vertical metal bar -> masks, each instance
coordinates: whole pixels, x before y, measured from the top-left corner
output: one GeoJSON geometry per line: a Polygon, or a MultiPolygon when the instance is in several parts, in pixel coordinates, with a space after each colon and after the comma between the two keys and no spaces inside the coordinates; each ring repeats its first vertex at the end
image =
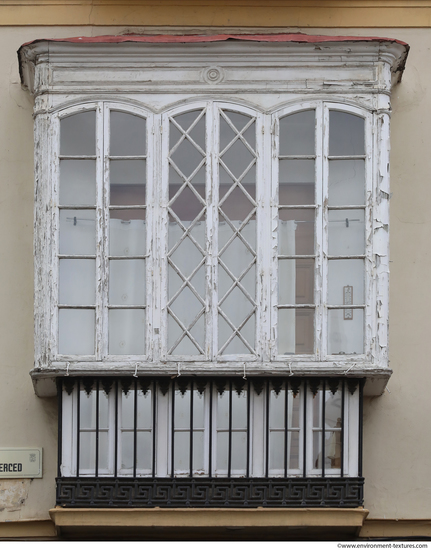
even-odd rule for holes
{"type": "Polygon", "coordinates": [[[78,377],[77,384],[77,446],[76,469],[76,476],[79,477],[80,463],[80,380],[78,377]]]}
{"type": "Polygon", "coordinates": [[[249,478],[250,476],[250,434],[251,430],[250,419],[250,402],[251,398],[250,391],[251,386],[250,384],[250,380],[247,380],[247,458],[246,473],[246,477],[249,478]]]}
{"type": "Polygon", "coordinates": [[[269,407],[270,385],[270,381],[271,380],[267,379],[266,388],[266,400],[265,407],[266,411],[265,422],[266,431],[265,438],[265,477],[268,478],[269,474],[269,439],[270,435],[269,428],[269,407]]]}
{"type": "Polygon", "coordinates": [[[363,380],[360,380],[359,383],[359,434],[358,449],[358,477],[362,477],[362,469],[363,447],[363,380]]]}
{"type": "Polygon", "coordinates": [[[288,382],[286,378],[285,383],[285,396],[284,419],[284,477],[287,478],[288,462],[288,427],[289,423],[288,410],[288,382]]]}
{"type": "Polygon", "coordinates": [[[137,389],[137,377],[134,380],[134,414],[133,443],[134,447],[133,456],[133,478],[136,478],[137,460],[137,398],[138,394],[137,389]]]}
{"type": "Polygon", "coordinates": [[[325,477],[325,425],[326,417],[325,419],[326,407],[326,397],[325,393],[326,387],[326,382],[327,381],[323,380],[322,385],[322,450],[321,454],[322,466],[322,477],[325,477]]]}
{"type": "Polygon", "coordinates": [[[118,409],[119,405],[118,400],[118,387],[119,389],[118,379],[116,379],[115,382],[115,429],[114,440],[115,440],[114,444],[115,448],[114,465],[114,477],[116,478],[117,477],[118,469],[118,409]]]}
{"type": "Polygon", "coordinates": [[[57,473],[57,477],[61,477],[62,452],[62,445],[63,441],[62,434],[62,411],[63,405],[62,401],[63,387],[63,382],[61,378],[59,378],[57,387],[58,417],[58,456],[57,473]]]}
{"type": "Polygon", "coordinates": [[[172,394],[171,417],[171,476],[173,479],[174,475],[174,455],[175,457],[174,448],[175,423],[175,380],[172,380],[172,394]]]}
{"type": "Polygon", "coordinates": [[[193,477],[193,380],[191,380],[190,385],[190,441],[189,439],[190,451],[189,449],[190,455],[189,459],[190,463],[190,477],[193,477]]]}
{"type": "Polygon", "coordinates": [[[307,383],[304,379],[303,386],[304,397],[303,402],[303,477],[306,477],[306,463],[307,431],[307,383]]]}
{"type": "Polygon", "coordinates": [[[342,396],[341,419],[341,427],[340,448],[341,456],[340,473],[341,477],[344,477],[344,439],[345,429],[344,425],[345,421],[345,381],[343,378],[341,382],[342,384],[342,396]]]}
{"type": "Polygon", "coordinates": [[[210,393],[209,400],[209,477],[212,478],[212,450],[213,428],[213,382],[214,381],[210,380],[210,385],[209,389],[210,393]]]}
{"type": "Polygon", "coordinates": [[[153,404],[152,411],[153,416],[152,419],[152,476],[154,479],[156,472],[156,381],[154,378],[153,380],[152,397],[153,401],[152,406],[153,404]]]}
{"type": "Polygon", "coordinates": [[[96,384],[96,441],[95,464],[95,475],[96,479],[98,477],[99,469],[99,404],[100,406],[99,399],[99,379],[97,379],[96,384]]]}
{"type": "Polygon", "coordinates": [[[232,382],[233,381],[229,380],[229,421],[228,444],[228,477],[231,477],[231,465],[232,437],[232,382]]]}

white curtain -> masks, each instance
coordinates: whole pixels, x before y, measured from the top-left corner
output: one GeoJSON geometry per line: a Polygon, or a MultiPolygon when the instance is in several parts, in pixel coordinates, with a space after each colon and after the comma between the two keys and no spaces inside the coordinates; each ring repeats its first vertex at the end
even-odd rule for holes
{"type": "MultiPolygon", "coordinates": [[[[250,354],[255,348],[256,314],[250,315],[256,301],[256,223],[253,219],[242,229],[241,234],[250,245],[251,251],[237,235],[219,258],[232,274],[233,279],[219,263],[218,270],[219,302],[233,284],[236,278],[241,277],[240,281],[221,304],[220,308],[236,329],[250,316],[240,332],[252,350],[236,335],[223,350],[223,354],[250,354]],[[242,275],[251,263],[250,269],[242,275]]],[[[145,260],[110,260],[109,303],[116,306],[145,305],[145,260]]],[[[145,354],[145,309],[116,309],[109,312],[109,354],[145,354]]],[[[67,260],[67,264],[60,271],[60,292],[65,296],[64,305],[95,305],[95,269],[94,260],[67,260]],[[87,276],[82,261],[92,264],[93,271],[87,276]]],[[[64,318],[60,323],[60,353],[94,353],[94,310],[61,310],[64,318]],[[92,322],[84,322],[89,313],[92,322]]],[[[146,228],[144,220],[130,220],[110,219],[110,256],[132,256],[145,254],[146,228]]],[[[190,281],[201,301],[187,285],[169,307],[187,329],[205,306],[206,294],[206,270],[204,262],[190,281]]],[[[76,224],[66,220],[61,227],[61,238],[65,253],[78,254],[95,238],[95,225],[93,220],[82,220],[78,218],[76,224]]],[[[184,277],[188,278],[204,258],[202,253],[187,236],[171,256],[173,262],[184,277]]],[[[279,303],[293,304],[295,299],[295,260],[279,261],[279,303]]],[[[279,334],[283,341],[283,351],[290,353],[295,352],[295,310],[283,310],[283,314],[279,316],[279,334]]],[[[279,228],[280,254],[295,254],[295,221],[282,221],[279,228]]],[[[199,348],[186,335],[172,351],[173,355],[200,355],[199,348]]],[[[199,347],[205,351],[205,322],[203,313],[190,330],[199,347]]],[[[173,267],[168,266],[168,299],[172,298],[184,282],[173,267]]],[[[218,350],[222,348],[234,331],[219,314],[218,328],[219,332],[218,350]]],[[[172,347],[184,331],[169,314],[168,350],[172,347]]],[[[191,234],[205,253],[206,249],[205,223],[200,222],[191,229],[191,234]]],[[[219,249],[223,248],[233,234],[232,228],[225,221],[219,224],[219,249]]],[[[169,250],[179,241],[185,232],[175,223],[169,223],[169,250]]],[[[232,224],[238,228],[242,222],[236,221],[232,224]]],[[[183,222],[187,228],[191,222],[183,222]]]]}

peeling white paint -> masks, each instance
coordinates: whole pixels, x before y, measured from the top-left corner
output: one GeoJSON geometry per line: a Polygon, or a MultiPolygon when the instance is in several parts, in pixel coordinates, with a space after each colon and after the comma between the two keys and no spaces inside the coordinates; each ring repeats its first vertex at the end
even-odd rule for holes
{"type": "Polygon", "coordinates": [[[243,365],[247,363],[247,374],[290,373],[301,375],[349,374],[385,380],[391,372],[388,367],[389,209],[389,122],[392,76],[402,49],[399,44],[378,45],[357,43],[326,46],[323,58],[316,58],[313,48],[291,45],[267,44],[264,49],[254,44],[206,45],[204,58],[199,48],[183,45],[151,47],[151,61],[148,65],[149,46],[144,44],[113,45],[95,44],[77,54],[74,44],[50,43],[49,49],[43,41],[26,47],[23,60],[25,83],[35,96],[35,365],[33,376],[35,380],[64,374],[67,365],[68,374],[122,374],[131,372],[146,373],[243,374],[243,365]],[[217,318],[218,216],[218,110],[233,108],[256,118],[256,146],[258,226],[256,300],[256,353],[242,356],[218,356],[217,318]],[[204,109],[207,117],[206,178],[212,184],[207,186],[205,300],[205,341],[203,356],[196,358],[167,356],[167,225],[168,183],[169,118],[186,107],[204,109]],[[109,183],[108,138],[110,109],[115,108],[145,116],[148,130],[147,181],[147,264],[146,351],[144,356],[108,356],[108,239],[109,210],[107,200],[109,183]],[[306,108],[316,109],[316,191],[323,199],[315,205],[315,354],[296,357],[292,364],[277,352],[277,319],[278,137],[278,117],[306,108]],[[338,358],[327,355],[328,198],[326,184],[328,180],[327,135],[330,108],[343,109],[366,119],[366,222],[365,353],[359,356],[338,358]],[[58,233],[59,121],[62,116],[88,110],[97,110],[97,202],[96,206],[97,248],[96,261],[97,283],[95,356],[59,356],[58,351],[58,233]],[[216,84],[201,79],[203,64],[220,66],[224,78],[216,84]],[[113,66],[112,52],[119,53],[113,66]],[[159,78],[143,78],[149,72],[159,78]]]}

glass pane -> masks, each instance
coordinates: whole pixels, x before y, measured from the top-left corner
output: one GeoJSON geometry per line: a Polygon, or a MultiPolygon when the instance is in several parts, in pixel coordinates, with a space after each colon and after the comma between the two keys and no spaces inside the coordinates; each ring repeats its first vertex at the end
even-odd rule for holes
{"type": "Polygon", "coordinates": [[[188,430],[183,432],[175,432],[174,437],[174,468],[176,472],[180,472],[184,473],[190,471],[190,433],[188,430]]]}
{"type": "Polygon", "coordinates": [[[312,399],[313,421],[313,427],[321,429],[322,421],[322,391],[318,391],[318,392],[314,397],[310,392],[308,396],[312,399]]]}
{"type": "Polygon", "coordinates": [[[228,466],[228,452],[229,442],[228,432],[218,432],[216,440],[216,467],[217,473],[227,472],[228,466]]]}
{"type": "Polygon", "coordinates": [[[329,260],[328,265],[328,305],[360,305],[364,304],[364,260],[329,260]]]}
{"type": "Polygon", "coordinates": [[[233,471],[239,470],[245,473],[247,464],[247,439],[246,432],[243,431],[239,432],[232,432],[232,462],[231,467],[233,471]]]}
{"type": "Polygon", "coordinates": [[[364,118],[352,114],[339,111],[331,110],[329,117],[329,155],[334,156],[357,155],[362,155],[365,153],[364,140],[364,118]]]}
{"type": "Polygon", "coordinates": [[[140,429],[152,429],[152,392],[150,389],[145,395],[140,391],[138,391],[137,421],[137,427],[140,429]]]}
{"type": "MultiPolygon", "coordinates": [[[[96,429],[96,392],[92,391],[89,395],[85,391],[81,389],[80,391],[80,429],[96,429]]],[[[81,383],[81,387],[82,389],[82,381],[81,383]]]]}
{"type": "Polygon", "coordinates": [[[365,221],[364,210],[338,210],[334,211],[329,211],[328,215],[329,223],[328,236],[329,244],[328,246],[330,255],[361,255],[365,253],[365,221]]]}
{"type": "Polygon", "coordinates": [[[341,428],[342,406],[342,392],[338,391],[334,394],[330,391],[326,391],[325,394],[326,403],[325,408],[325,430],[330,429],[337,428],[341,428]]]}
{"type": "Polygon", "coordinates": [[[177,116],[174,120],[180,127],[179,129],[172,121],[170,124],[170,163],[173,171],[180,179],[189,178],[196,173],[200,166],[205,164],[205,115],[198,119],[202,111],[194,111],[177,116]]]}
{"type": "Polygon", "coordinates": [[[109,247],[111,256],[122,256],[145,255],[146,249],[146,236],[145,213],[145,209],[138,209],[134,210],[110,210],[110,238],[109,247]]]}
{"type": "Polygon", "coordinates": [[[362,354],[364,351],[364,311],[361,309],[345,310],[328,310],[328,350],[329,354],[362,354]]]}
{"type": "Polygon", "coordinates": [[[217,392],[217,429],[228,429],[229,423],[229,394],[227,390],[221,395],[217,392]]]}
{"type": "Polygon", "coordinates": [[[203,354],[204,348],[204,332],[205,330],[203,309],[202,314],[197,321],[193,325],[189,331],[194,340],[192,340],[190,336],[185,335],[185,331],[178,323],[170,313],[168,318],[168,353],[178,356],[181,355],[196,355],[203,354]]]}
{"type": "Polygon", "coordinates": [[[99,471],[108,469],[109,463],[108,464],[109,454],[109,439],[107,431],[99,431],[99,444],[98,461],[98,465],[99,471]]]}
{"type": "Polygon", "coordinates": [[[269,470],[284,470],[284,443],[285,435],[283,431],[279,431],[275,432],[270,432],[269,449],[269,470]]]}
{"type": "Polygon", "coordinates": [[[133,469],[134,451],[134,436],[133,432],[122,432],[121,437],[121,469],[133,469]]]}
{"type": "Polygon", "coordinates": [[[298,469],[299,467],[300,438],[300,432],[289,432],[288,437],[289,459],[288,464],[288,468],[293,469],[298,469]]]}
{"type": "Polygon", "coordinates": [[[280,119],[279,127],[280,143],[280,155],[314,155],[315,151],[315,110],[309,110],[293,114],[280,119]]]}
{"type": "Polygon", "coordinates": [[[245,183],[250,184],[255,182],[255,154],[240,140],[236,140],[221,157],[223,167],[226,167],[227,173],[232,175],[235,179],[239,179],[245,183]]]}
{"type": "Polygon", "coordinates": [[[133,429],[134,425],[134,399],[135,393],[132,386],[131,390],[127,394],[123,393],[121,395],[121,427],[124,429],[133,429]]]}
{"type": "Polygon", "coordinates": [[[134,205],[132,204],[142,205],[146,204],[146,184],[146,160],[110,160],[110,205],[134,205]]]}
{"type": "Polygon", "coordinates": [[[285,425],[285,391],[283,388],[277,395],[273,389],[270,394],[269,425],[270,429],[283,429],[285,425]]]}
{"type": "Polygon", "coordinates": [[[110,260],[109,265],[109,303],[112,305],[145,305],[145,280],[146,276],[145,267],[145,260],[110,260]]]}
{"type": "MultiPolygon", "coordinates": [[[[178,193],[180,186],[178,185],[170,185],[169,189],[170,191],[170,203],[170,207],[174,214],[182,221],[184,221],[186,226],[189,226],[191,222],[201,214],[200,221],[205,221],[204,215],[202,215],[205,204],[204,200],[193,186],[194,191],[188,186],[182,189],[182,191],[178,193]]],[[[176,221],[176,217],[171,215],[170,218],[171,223],[176,221]]],[[[204,191],[204,187],[202,184],[199,189],[204,191]]],[[[202,229],[204,232],[204,227],[202,229]]]]}
{"type": "Polygon", "coordinates": [[[59,309],[59,353],[69,355],[94,355],[95,325],[95,314],[94,310],[59,309]]]}
{"type": "Polygon", "coordinates": [[[288,400],[289,404],[288,427],[291,428],[299,428],[300,426],[301,405],[301,401],[300,397],[301,393],[301,388],[296,396],[295,396],[291,390],[289,390],[288,400]]]}
{"type": "Polygon", "coordinates": [[[341,430],[337,431],[331,431],[325,432],[325,468],[330,469],[341,469],[341,430]]]}
{"type": "Polygon", "coordinates": [[[175,124],[171,123],[170,128],[170,149],[172,149],[181,138],[185,132],[189,133],[191,138],[203,149],[205,149],[205,114],[197,121],[202,112],[201,109],[184,113],[174,117],[175,122],[179,125],[180,129],[177,128],[175,124]]]}
{"type": "Polygon", "coordinates": [[[96,436],[95,432],[80,432],[80,446],[79,461],[80,471],[85,470],[94,470],[96,462],[96,436]]]}
{"type": "Polygon", "coordinates": [[[116,355],[141,355],[145,353],[145,333],[146,329],[145,320],[145,310],[135,309],[116,310],[109,310],[109,354],[116,355]]]}
{"type": "Polygon", "coordinates": [[[233,387],[232,392],[232,428],[235,429],[247,428],[247,392],[243,390],[239,396],[233,387]]]}
{"type": "Polygon", "coordinates": [[[110,179],[111,189],[119,185],[129,186],[130,185],[144,185],[146,182],[146,160],[110,160],[110,179]]]}
{"type": "Polygon", "coordinates": [[[102,389],[101,385],[100,383],[99,400],[99,429],[107,429],[109,420],[108,416],[109,412],[109,399],[105,392],[102,389]]]}
{"type": "Polygon", "coordinates": [[[315,204],[315,160],[299,160],[281,160],[279,163],[279,205],[285,205],[310,204],[315,204]]]}
{"type": "Polygon", "coordinates": [[[94,305],[96,296],[96,264],[95,260],[67,259],[60,259],[59,266],[59,303],[65,305],[94,305]]]}
{"type": "Polygon", "coordinates": [[[365,205],[365,160],[329,160],[329,179],[328,184],[329,206],[358,205],[365,205]]]}
{"type": "Polygon", "coordinates": [[[298,354],[309,354],[314,353],[314,309],[300,308],[302,309],[279,309],[278,326],[279,354],[285,355],[298,354]]]}
{"type": "Polygon", "coordinates": [[[205,422],[205,401],[204,394],[200,394],[198,390],[194,390],[194,397],[193,408],[194,406],[193,415],[193,423],[195,429],[200,428],[204,428],[205,422]]]}
{"type": "Polygon", "coordinates": [[[279,296],[278,301],[280,305],[307,304],[314,304],[314,259],[301,259],[299,260],[279,260],[278,276],[279,292],[279,296]]]}
{"type": "MultiPolygon", "coordinates": [[[[219,352],[225,355],[246,354],[254,353],[255,339],[255,325],[256,321],[254,312],[241,328],[240,333],[242,338],[235,336],[231,339],[233,329],[221,315],[219,315],[219,352]],[[226,347],[225,345],[230,338],[230,340],[226,347]]],[[[245,303],[239,304],[239,312],[234,312],[232,305],[239,295],[239,291],[235,290],[230,295],[229,306],[228,311],[231,318],[230,321],[235,327],[239,327],[244,321],[234,323],[235,319],[240,313],[245,303]]]]}
{"type": "Polygon", "coordinates": [[[92,210],[60,210],[60,239],[59,248],[60,254],[86,254],[90,255],[96,253],[96,233],[95,212],[92,210]]]}
{"type": "Polygon", "coordinates": [[[152,436],[151,432],[137,432],[137,469],[142,470],[151,470],[152,466],[152,436]]]}
{"type": "Polygon", "coordinates": [[[182,428],[190,429],[190,399],[191,391],[186,391],[183,395],[178,389],[175,393],[175,429],[182,428]]]}
{"type": "Polygon", "coordinates": [[[313,460],[312,467],[316,469],[322,469],[322,433],[319,431],[314,431],[313,434],[313,449],[312,454],[313,460]]]}
{"type": "Polygon", "coordinates": [[[194,431],[193,436],[193,468],[194,472],[199,474],[203,474],[205,469],[205,459],[204,436],[204,431],[194,431]]]}
{"type": "Polygon", "coordinates": [[[96,114],[94,110],[77,114],[61,119],[60,123],[60,154],[67,156],[91,156],[96,154],[95,146],[96,126],[96,114]]]}
{"type": "Polygon", "coordinates": [[[314,243],[315,213],[314,209],[303,209],[299,210],[291,209],[280,209],[279,214],[278,237],[279,241],[278,252],[281,255],[309,255],[314,254],[314,243]]]}
{"type": "Polygon", "coordinates": [[[110,138],[110,156],[134,156],[145,155],[146,151],[146,121],[144,118],[134,115],[117,111],[111,111],[110,116],[111,133],[110,138]]]}
{"type": "Polygon", "coordinates": [[[59,201],[61,205],[95,205],[96,199],[96,160],[60,160],[60,182],[59,201]]]}
{"type": "Polygon", "coordinates": [[[245,185],[245,192],[241,189],[237,187],[232,190],[231,192],[228,186],[220,185],[220,206],[223,212],[221,221],[226,218],[234,222],[243,221],[248,217],[255,207],[253,202],[255,193],[255,185],[245,185]],[[229,190],[231,193],[227,194],[229,190]]]}

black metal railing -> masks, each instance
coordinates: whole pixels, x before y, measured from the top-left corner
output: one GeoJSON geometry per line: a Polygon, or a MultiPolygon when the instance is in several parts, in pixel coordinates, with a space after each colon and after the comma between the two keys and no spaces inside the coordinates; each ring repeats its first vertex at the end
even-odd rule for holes
{"type": "Polygon", "coordinates": [[[314,506],[357,507],[363,504],[362,451],[362,380],[330,378],[326,379],[285,377],[227,378],[194,378],[181,376],[173,380],[167,377],[89,378],[59,378],[59,441],[57,489],[57,505],[77,507],[185,507],[258,507],[307,507],[314,506]]]}

